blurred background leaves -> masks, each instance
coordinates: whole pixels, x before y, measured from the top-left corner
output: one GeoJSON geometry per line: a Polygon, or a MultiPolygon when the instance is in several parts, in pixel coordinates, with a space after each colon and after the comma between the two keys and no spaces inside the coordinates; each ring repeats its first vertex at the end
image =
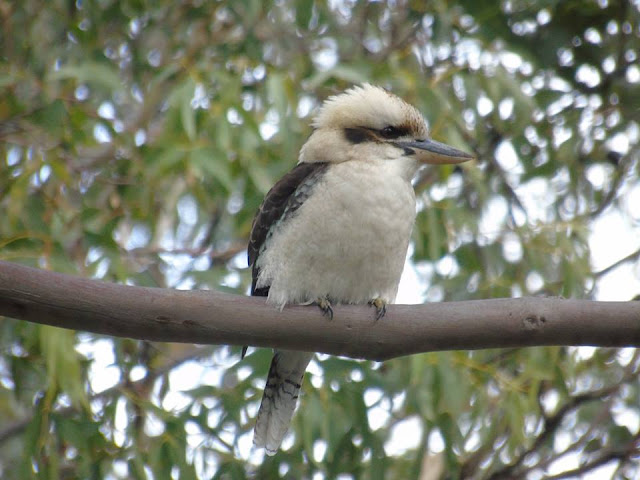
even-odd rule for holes
{"type": "MultiPolygon", "coordinates": [[[[284,0],[275,2],[5,1],[0,2],[0,259],[125,284],[245,293],[250,282],[244,251],[253,216],[269,186],[294,165],[314,111],[324,98],[365,80],[389,88],[422,110],[436,139],[477,154],[477,163],[426,170],[416,179],[420,212],[399,300],[419,302],[530,295],[629,300],[640,293],[640,190],[638,160],[640,129],[639,5],[629,1],[385,1],[379,2],[284,0]]],[[[235,348],[160,344],[107,338],[4,319],[0,325],[0,474],[4,478],[420,478],[595,478],[637,479],[640,430],[639,354],[634,349],[540,348],[423,354],[381,364],[318,356],[305,379],[302,406],[281,454],[266,460],[251,450],[251,431],[269,362],[268,350],[251,351],[242,362],[235,348]]]]}

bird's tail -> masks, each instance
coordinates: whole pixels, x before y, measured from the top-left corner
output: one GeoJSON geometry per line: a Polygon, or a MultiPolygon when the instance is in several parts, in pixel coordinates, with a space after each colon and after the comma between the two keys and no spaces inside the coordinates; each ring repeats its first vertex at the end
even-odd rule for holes
{"type": "Polygon", "coordinates": [[[287,431],[295,409],[304,373],[314,353],[298,352],[281,350],[274,353],[257,418],[254,434],[254,446],[265,448],[267,455],[275,455],[287,431]]]}

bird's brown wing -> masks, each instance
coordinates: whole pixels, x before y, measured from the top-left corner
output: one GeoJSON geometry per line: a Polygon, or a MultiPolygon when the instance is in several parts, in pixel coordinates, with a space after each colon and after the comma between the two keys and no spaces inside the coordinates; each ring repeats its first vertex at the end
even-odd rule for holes
{"type": "Polygon", "coordinates": [[[252,280],[251,295],[258,296],[268,296],[269,286],[256,287],[259,270],[257,263],[258,258],[267,240],[279,223],[283,222],[297,210],[308,197],[313,187],[325,171],[328,165],[327,163],[302,163],[297,165],[277,182],[267,194],[254,219],[248,247],[248,262],[252,269],[252,280]]]}

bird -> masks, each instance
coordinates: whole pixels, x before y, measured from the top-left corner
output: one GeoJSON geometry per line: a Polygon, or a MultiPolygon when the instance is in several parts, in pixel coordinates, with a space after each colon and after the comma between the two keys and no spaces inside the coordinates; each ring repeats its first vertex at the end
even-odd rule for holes
{"type": "MultiPolygon", "coordinates": [[[[253,221],[248,248],[248,262],[252,270],[251,295],[266,297],[266,302],[281,309],[287,304],[316,304],[326,316],[333,320],[333,304],[368,304],[374,307],[376,321],[385,315],[387,305],[395,300],[416,216],[416,203],[412,179],[423,164],[457,164],[473,159],[472,155],[430,139],[426,120],[417,109],[386,89],[365,82],[325,100],[312,120],[312,132],[300,150],[297,165],[280,179],[266,195],[253,221]]],[[[287,432],[295,410],[305,371],[315,353],[275,349],[254,428],[254,447],[265,449],[267,455],[276,455],[287,432]]]]}

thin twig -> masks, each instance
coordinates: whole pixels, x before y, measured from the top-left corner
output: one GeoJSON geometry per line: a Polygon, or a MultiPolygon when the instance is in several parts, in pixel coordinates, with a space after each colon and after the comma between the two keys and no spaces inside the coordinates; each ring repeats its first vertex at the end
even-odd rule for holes
{"type": "Polygon", "coordinates": [[[640,256],[640,249],[639,249],[599,271],[593,274],[595,278],[599,278],[609,273],[625,263],[637,260],[640,256]]]}

